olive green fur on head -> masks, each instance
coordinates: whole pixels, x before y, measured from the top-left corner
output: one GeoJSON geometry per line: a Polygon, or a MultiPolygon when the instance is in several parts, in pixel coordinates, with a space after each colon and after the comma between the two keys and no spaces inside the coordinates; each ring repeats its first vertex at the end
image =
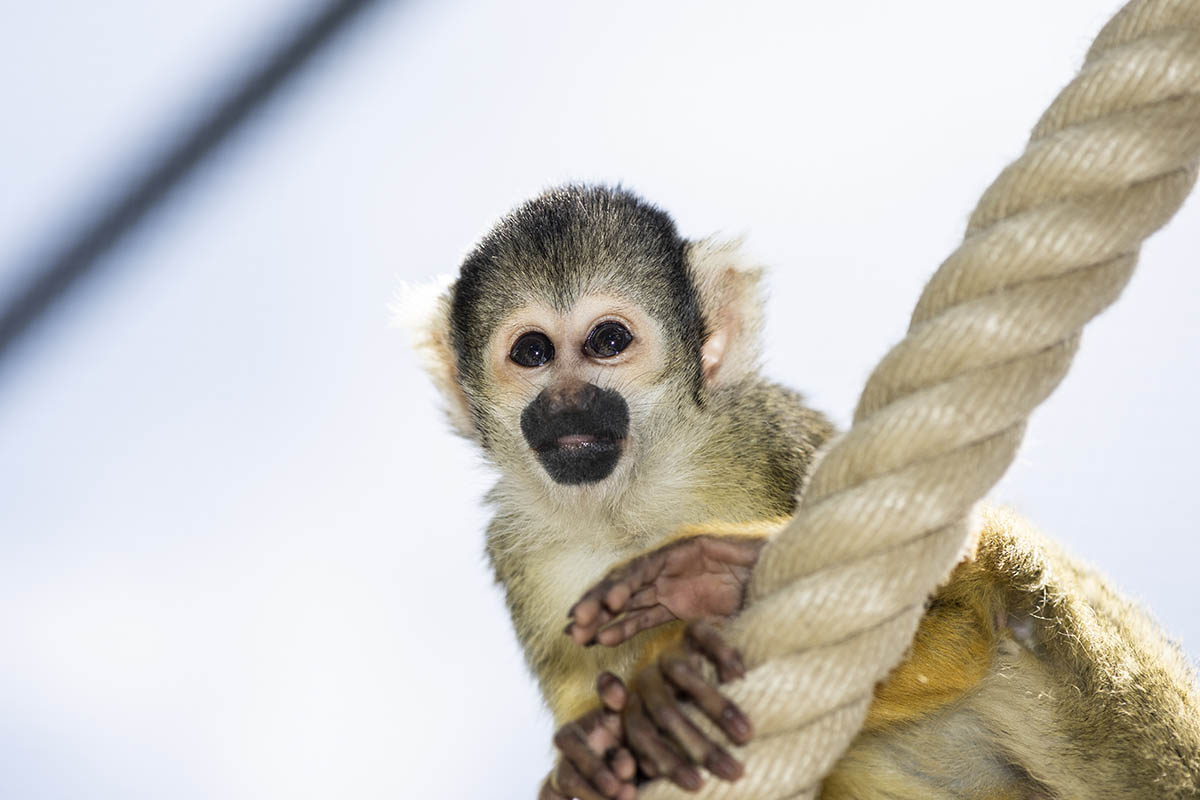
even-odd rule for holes
{"type": "Polygon", "coordinates": [[[468,253],[455,280],[440,294],[427,315],[422,335],[428,369],[443,394],[454,428],[475,440],[502,474],[492,500],[524,498],[518,505],[578,515],[580,502],[609,518],[628,540],[642,541],[659,527],[661,512],[646,518],[646,505],[670,505],[685,523],[701,512],[714,518],[760,515],[764,507],[787,515],[816,449],[832,432],[823,416],[805,407],[797,394],[759,377],[763,269],[746,261],[737,242],[683,239],[668,214],[625,189],[603,186],[569,185],[548,191],[504,216],[468,253]],[[566,313],[582,298],[592,295],[620,297],[643,309],[660,327],[663,359],[649,387],[614,386],[627,395],[635,443],[621,472],[599,485],[565,490],[548,484],[515,428],[516,410],[489,370],[487,346],[499,325],[517,309],[537,304],[566,313]]]}
{"type": "Polygon", "coordinates": [[[463,383],[472,388],[483,380],[478,344],[511,309],[538,300],[564,312],[585,294],[606,291],[629,296],[651,311],[683,353],[696,353],[696,363],[686,368],[698,391],[700,376],[698,354],[706,332],[699,299],[685,261],[685,243],[670,216],[627,191],[615,187],[569,185],[543,194],[507,214],[473,249],[463,263],[451,296],[451,331],[457,363],[463,383]]]}

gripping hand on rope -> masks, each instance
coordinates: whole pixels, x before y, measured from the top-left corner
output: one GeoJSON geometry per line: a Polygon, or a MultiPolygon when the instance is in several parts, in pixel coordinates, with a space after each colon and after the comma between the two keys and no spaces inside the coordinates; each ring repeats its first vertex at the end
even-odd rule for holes
{"type": "Polygon", "coordinates": [[[637,671],[628,686],[609,671],[601,674],[596,685],[603,706],[562,727],[554,739],[562,757],[553,780],[543,789],[542,800],[565,798],[553,786],[579,797],[631,798],[637,782],[662,777],[685,789],[696,790],[703,784],[697,766],[702,765],[719,778],[732,781],[742,776],[743,766],[689,720],[681,707],[686,700],[692,702],[735,744],[746,744],[754,728],[741,710],[721,694],[706,672],[706,663],[714,669],[717,684],[743,677],[745,670],[740,654],[724,640],[716,626],[707,620],[729,619],[741,609],[749,576],[766,539],[753,537],[697,536],[678,540],[619,566],[583,595],[570,612],[572,620],[565,631],[577,644],[616,647],[642,631],[675,620],[688,621],[681,644],[666,651],[637,671]]]}

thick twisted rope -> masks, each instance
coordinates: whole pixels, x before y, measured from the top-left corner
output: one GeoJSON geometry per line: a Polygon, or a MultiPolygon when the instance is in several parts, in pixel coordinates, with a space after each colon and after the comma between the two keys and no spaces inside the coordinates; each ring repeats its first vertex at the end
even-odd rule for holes
{"type": "Polygon", "coordinates": [[[1131,276],[1142,241],[1172,217],[1194,184],[1200,152],[1200,0],[1133,0],[1100,32],[1079,75],[1043,115],[1024,154],[997,177],[972,215],[964,242],[941,266],[918,301],[907,337],[884,358],[867,382],[849,431],[818,465],[794,521],[767,547],[751,582],[751,605],[730,631],[752,671],[728,691],[756,723],[756,741],[734,752],[748,764],[745,776],[734,784],[710,779],[698,796],[658,781],[643,793],[644,798],[809,798],[858,732],[877,683],[902,659],[920,620],[925,600],[959,560],[968,541],[970,510],[1011,464],[1030,412],[1052,392],[1070,367],[1082,326],[1116,299],[1131,276]]]}

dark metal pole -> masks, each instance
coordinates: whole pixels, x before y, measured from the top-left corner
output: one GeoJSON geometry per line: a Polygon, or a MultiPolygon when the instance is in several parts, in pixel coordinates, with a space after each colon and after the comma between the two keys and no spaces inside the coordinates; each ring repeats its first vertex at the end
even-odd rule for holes
{"type": "Polygon", "coordinates": [[[375,0],[333,0],[278,48],[261,66],[252,70],[214,109],[185,134],[154,164],[73,235],[67,237],[65,245],[20,274],[31,276],[0,316],[0,365],[16,340],[63,295],[99,263],[100,258],[186,178],[316,53],[375,0]]]}

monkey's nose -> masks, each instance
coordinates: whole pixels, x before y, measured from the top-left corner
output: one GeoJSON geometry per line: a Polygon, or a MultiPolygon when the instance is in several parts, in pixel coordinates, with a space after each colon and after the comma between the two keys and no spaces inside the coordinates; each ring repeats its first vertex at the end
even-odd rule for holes
{"type": "Polygon", "coordinates": [[[580,381],[576,381],[551,387],[546,390],[546,408],[552,414],[570,410],[583,410],[593,407],[600,394],[600,389],[593,384],[580,381]]]}

